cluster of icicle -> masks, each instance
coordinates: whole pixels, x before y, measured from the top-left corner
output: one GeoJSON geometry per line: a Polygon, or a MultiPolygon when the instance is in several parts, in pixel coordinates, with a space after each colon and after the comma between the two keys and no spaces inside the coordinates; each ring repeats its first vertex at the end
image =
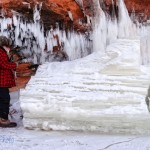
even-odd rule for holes
{"type": "Polygon", "coordinates": [[[95,20],[93,30],[94,28],[93,35],[93,43],[94,41],[93,47],[94,51],[98,51],[101,50],[101,55],[105,54],[105,52],[106,46],[115,41],[116,39],[121,38],[133,39],[137,38],[139,31],[139,27],[131,21],[131,19],[129,16],[127,9],[123,0],[119,0],[117,1],[118,9],[118,15],[117,15],[115,11],[114,4],[113,0],[112,0],[112,4],[113,8],[112,13],[113,16],[111,17],[102,10],[100,6],[100,1],[95,1],[93,0],[94,4],[94,8],[96,16],[95,15],[95,20]],[[116,17],[118,16],[118,18],[116,17]]]}
{"type": "MultiPolygon", "coordinates": [[[[150,64],[149,59],[150,61],[150,53],[148,49],[150,48],[149,37],[148,33],[150,26],[142,26],[138,24],[139,23],[134,24],[129,16],[128,12],[124,3],[124,0],[117,0],[119,12],[117,19],[115,9],[113,11],[113,17],[110,17],[107,13],[102,10],[101,5],[101,1],[97,0],[93,0],[93,5],[95,13],[95,17],[93,17],[91,21],[92,23],[92,31],[87,34],[83,34],[75,32],[76,31],[71,31],[67,33],[63,31],[58,28],[54,29],[53,28],[45,33],[43,25],[40,22],[40,11],[42,7],[41,3],[38,10],[35,5],[33,20],[33,22],[29,23],[18,13],[14,13],[13,18],[7,18],[3,17],[0,21],[1,30],[0,35],[4,35],[12,39],[16,45],[21,46],[27,47],[23,52],[28,59],[25,61],[30,61],[34,63],[38,63],[41,64],[45,62],[49,62],[52,61],[53,47],[60,45],[62,51],[64,51],[68,56],[69,60],[77,59],[85,56],[93,52],[100,52],[101,55],[105,54],[106,46],[112,43],[118,38],[124,38],[133,39],[141,37],[141,56],[142,64],[150,64]],[[55,37],[59,37],[59,39],[55,37]]],[[[83,5],[83,0],[75,0],[81,5],[83,5]]],[[[113,0],[112,1],[112,5],[114,6],[113,0]]]]}
{"type": "Polygon", "coordinates": [[[139,61],[143,65],[150,65],[150,34],[149,36],[150,30],[150,23],[146,22],[148,23],[142,24],[144,23],[139,23],[138,18],[136,17],[134,12],[132,13],[130,17],[127,9],[125,5],[124,0],[117,0],[118,11],[117,15],[115,11],[114,1],[112,0],[112,4],[113,8],[111,17],[105,12],[102,10],[101,5],[104,2],[100,0],[92,0],[94,8],[93,9],[95,14],[95,18],[92,19],[93,25],[92,39],[93,43],[93,49],[92,51],[100,52],[101,55],[103,55],[107,52],[105,52],[107,46],[116,40],[121,38],[128,39],[139,39],[140,37],[141,45],[141,57],[139,61]]]}
{"type": "Polygon", "coordinates": [[[34,10],[33,21],[34,22],[27,22],[20,13],[12,12],[14,13],[12,18],[5,18],[2,11],[1,16],[3,16],[0,20],[0,28],[1,26],[0,34],[8,37],[12,39],[13,43],[17,46],[23,47],[27,47],[25,49],[21,51],[26,58],[28,58],[23,61],[32,62],[35,64],[42,64],[45,62],[49,62],[53,61],[53,49],[55,46],[59,46],[60,48],[59,50],[65,52],[70,60],[75,60],[73,59],[81,58],[91,53],[90,50],[90,42],[87,35],[71,31],[66,32],[61,30],[57,26],[54,30],[52,27],[49,31],[45,32],[43,26],[40,22],[40,13],[41,5],[39,10],[38,8],[37,10],[37,5],[34,10]]]}

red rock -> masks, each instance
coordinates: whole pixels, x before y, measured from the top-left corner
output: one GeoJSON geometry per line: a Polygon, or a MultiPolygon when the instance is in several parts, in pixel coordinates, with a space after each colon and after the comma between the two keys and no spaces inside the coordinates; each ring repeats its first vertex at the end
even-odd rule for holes
{"type": "Polygon", "coordinates": [[[11,93],[13,91],[15,91],[21,88],[24,88],[30,79],[32,74],[33,75],[35,72],[33,70],[29,69],[28,70],[28,66],[30,66],[30,64],[28,63],[24,63],[26,64],[21,64],[18,66],[16,71],[17,71],[16,86],[17,87],[10,88],[11,93]]]}

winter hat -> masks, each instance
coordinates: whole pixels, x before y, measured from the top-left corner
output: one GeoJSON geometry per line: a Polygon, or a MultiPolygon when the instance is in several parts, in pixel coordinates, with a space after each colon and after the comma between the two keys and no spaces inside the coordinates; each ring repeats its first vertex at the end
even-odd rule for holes
{"type": "Polygon", "coordinates": [[[12,43],[12,40],[7,38],[6,36],[0,36],[0,45],[1,47],[6,46],[10,47],[12,43]]]}

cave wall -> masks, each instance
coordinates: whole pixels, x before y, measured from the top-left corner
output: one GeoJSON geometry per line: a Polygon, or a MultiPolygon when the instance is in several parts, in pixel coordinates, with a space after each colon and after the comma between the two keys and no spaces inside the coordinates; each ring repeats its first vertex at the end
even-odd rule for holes
{"type": "MultiPolygon", "coordinates": [[[[74,26],[72,27],[76,30],[83,30],[87,28],[85,24],[86,24],[86,15],[93,16],[93,10],[92,1],[94,0],[83,0],[83,7],[82,7],[74,0],[2,0],[4,1],[0,1],[0,8],[4,8],[5,12],[5,15],[10,17],[12,14],[11,10],[17,11],[18,12],[22,14],[28,18],[29,20],[33,18],[33,8],[42,1],[41,18],[41,19],[44,24],[45,29],[49,29],[51,25],[55,26],[56,21],[57,22],[59,23],[61,28],[69,27],[74,26]],[[71,12],[73,20],[69,17],[69,13],[67,12],[71,12]]],[[[143,18],[145,19],[149,19],[150,17],[150,0],[125,0],[125,2],[130,13],[133,12],[133,7],[135,11],[135,12],[138,16],[143,18]]],[[[105,4],[105,7],[106,11],[110,11],[112,0],[104,0],[105,4]]]]}
{"type": "MultiPolygon", "coordinates": [[[[150,0],[124,0],[126,5],[129,12],[130,13],[132,13],[134,11],[136,15],[137,16],[143,21],[150,19],[150,0]]],[[[113,0],[105,0],[106,5],[109,7],[111,5],[112,1],[113,0]]],[[[116,4],[116,0],[114,0],[115,2],[116,4]]]]}
{"type": "Polygon", "coordinates": [[[48,29],[51,25],[55,26],[56,21],[57,22],[61,25],[62,23],[64,26],[68,26],[72,23],[75,29],[80,28],[79,19],[83,19],[84,17],[84,15],[79,5],[73,0],[37,0],[39,1],[31,0],[4,0],[0,2],[0,8],[4,8],[3,9],[5,12],[5,16],[11,17],[12,15],[11,9],[22,14],[28,19],[31,20],[33,19],[33,10],[36,4],[38,5],[41,3],[42,3],[41,16],[41,20],[43,23],[45,28],[48,29]],[[67,12],[71,12],[73,20],[69,17],[69,13],[67,12]]]}

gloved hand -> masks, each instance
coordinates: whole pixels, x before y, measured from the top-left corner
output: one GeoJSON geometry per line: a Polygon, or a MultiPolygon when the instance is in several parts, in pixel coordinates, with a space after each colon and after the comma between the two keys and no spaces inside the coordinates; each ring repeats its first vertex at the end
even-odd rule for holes
{"type": "Polygon", "coordinates": [[[39,65],[40,64],[35,64],[28,66],[28,70],[29,69],[37,70],[37,69],[39,65]]]}

